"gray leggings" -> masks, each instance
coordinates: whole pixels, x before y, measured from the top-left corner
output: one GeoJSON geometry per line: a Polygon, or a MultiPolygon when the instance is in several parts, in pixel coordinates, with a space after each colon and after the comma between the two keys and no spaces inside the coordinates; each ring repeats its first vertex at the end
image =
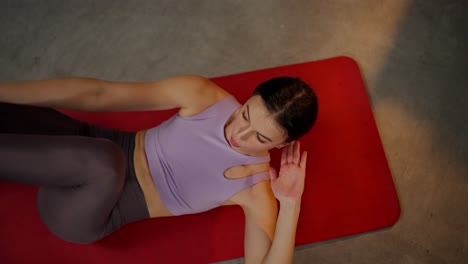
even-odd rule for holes
{"type": "Polygon", "coordinates": [[[97,241],[125,224],[150,217],[149,216],[143,194],[135,175],[133,164],[134,133],[109,129],[78,121],[50,108],[37,107],[0,103],[0,179],[19,183],[39,185],[38,200],[38,211],[43,222],[52,233],[64,240],[82,244],[97,241]]]}

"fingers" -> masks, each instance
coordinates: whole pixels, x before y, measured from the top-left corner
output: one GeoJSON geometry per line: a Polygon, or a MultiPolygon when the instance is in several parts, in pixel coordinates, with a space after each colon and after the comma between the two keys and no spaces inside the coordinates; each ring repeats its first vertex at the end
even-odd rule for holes
{"type": "Polygon", "coordinates": [[[286,148],[288,148],[287,153],[287,162],[290,163],[294,164],[299,165],[300,159],[300,145],[299,141],[294,141],[286,148]]]}
{"type": "Polygon", "coordinates": [[[299,141],[295,141],[294,143],[293,156],[293,163],[299,165],[300,159],[300,143],[299,141]]]}
{"type": "Polygon", "coordinates": [[[288,150],[287,155],[287,162],[290,163],[294,163],[294,147],[295,143],[294,141],[292,142],[287,146],[288,150]]]}
{"type": "Polygon", "coordinates": [[[281,166],[286,164],[287,162],[287,156],[288,152],[287,152],[289,147],[287,146],[288,147],[284,147],[282,150],[281,162],[281,166]]]}
{"type": "Polygon", "coordinates": [[[293,141],[287,146],[282,149],[281,164],[282,165],[284,165],[290,163],[295,164],[299,166],[302,161],[300,153],[300,142],[298,141],[293,141]]]}
{"type": "Polygon", "coordinates": [[[307,160],[307,153],[305,150],[302,155],[302,157],[300,163],[300,167],[304,169],[305,171],[307,160]]]}

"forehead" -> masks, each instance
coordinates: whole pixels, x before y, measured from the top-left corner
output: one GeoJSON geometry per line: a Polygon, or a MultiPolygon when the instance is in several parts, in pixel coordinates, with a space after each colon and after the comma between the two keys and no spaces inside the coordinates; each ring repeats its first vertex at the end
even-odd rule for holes
{"type": "Polygon", "coordinates": [[[273,116],[268,110],[263,100],[260,96],[257,95],[250,98],[244,105],[245,110],[247,111],[247,105],[249,112],[252,126],[256,130],[261,134],[270,138],[273,140],[282,140],[285,136],[284,130],[281,127],[276,121],[273,116]]]}
{"type": "Polygon", "coordinates": [[[271,114],[268,110],[263,100],[260,96],[257,95],[252,97],[244,104],[244,107],[249,107],[250,113],[251,115],[255,114],[257,116],[265,118],[272,118],[271,114]]]}

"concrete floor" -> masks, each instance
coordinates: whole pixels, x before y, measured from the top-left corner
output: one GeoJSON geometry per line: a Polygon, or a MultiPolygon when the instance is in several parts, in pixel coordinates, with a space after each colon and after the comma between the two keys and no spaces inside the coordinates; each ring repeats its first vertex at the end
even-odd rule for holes
{"type": "MultiPolygon", "coordinates": [[[[343,55],[351,56],[360,64],[367,86],[375,116],[401,202],[402,216],[393,228],[350,238],[299,247],[295,254],[295,263],[468,263],[468,93],[468,0],[404,0],[266,1],[230,1],[108,0],[93,1],[75,0],[36,1],[16,0],[0,0],[0,81],[24,80],[68,76],[84,76],[123,81],[155,80],[178,74],[198,74],[211,77],[343,55]]],[[[242,259],[221,262],[227,264],[241,263],[242,259]]]]}

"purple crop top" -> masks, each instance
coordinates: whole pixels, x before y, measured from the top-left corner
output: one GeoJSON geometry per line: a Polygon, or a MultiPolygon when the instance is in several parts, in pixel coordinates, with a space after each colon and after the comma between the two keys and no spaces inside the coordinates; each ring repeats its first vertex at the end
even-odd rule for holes
{"type": "Polygon", "coordinates": [[[269,172],[263,172],[240,179],[228,179],[224,177],[224,171],[230,167],[247,164],[262,163],[270,161],[270,156],[257,157],[240,154],[230,147],[224,136],[224,126],[230,116],[241,105],[231,94],[197,115],[189,117],[183,117],[177,114],[158,126],[148,130],[145,137],[145,149],[151,175],[166,208],[174,215],[191,214],[206,211],[219,206],[236,193],[259,182],[269,179],[269,172]]]}

